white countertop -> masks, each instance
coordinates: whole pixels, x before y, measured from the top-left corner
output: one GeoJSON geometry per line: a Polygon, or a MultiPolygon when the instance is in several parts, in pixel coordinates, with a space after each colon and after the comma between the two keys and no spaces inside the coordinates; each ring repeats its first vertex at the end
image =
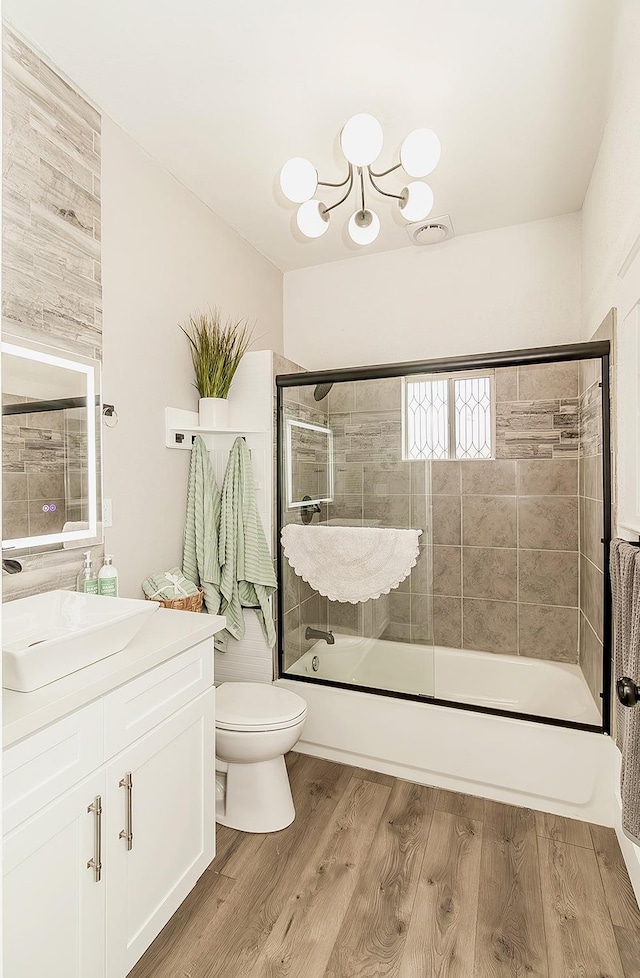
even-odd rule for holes
{"type": "Polygon", "coordinates": [[[32,692],[3,691],[3,744],[5,748],[69,714],[185,650],[210,638],[225,627],[225,617],[159,608],[124,650],[32,692]]]}

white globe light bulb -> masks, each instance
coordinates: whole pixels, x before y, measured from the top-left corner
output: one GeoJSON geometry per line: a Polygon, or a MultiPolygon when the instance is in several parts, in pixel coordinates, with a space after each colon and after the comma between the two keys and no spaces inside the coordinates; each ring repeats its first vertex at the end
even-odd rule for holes
{"type": "Polygon", "coordinates": [[[355,166],[367,166],[374,162],[381,153],[383,142],[383,132],[380,123],[370,114],[362,113],[354,116],[345,124],[340,136],[341,148],[347,160],[355,166]]]}
{"type": "Polygon", "coordinates": [[[409,176],[422,177],[427,175],[433,171],[439,162],[441,154],[441,144],[436,134],[428,128],[421,128],[415,130],[406,137],[402,144],[400,155],[402,166],[409,176]]]}
{"type": "Polygon", "coordinates": [[[327,231],[329,224],[329,214],[325,213],[325,205],[319,201],[314,199],[302,203],[298,210],[296,218],[298,227],[303,234],[310,238],[316,238],[321,236],[327,231]]]}
{"type": "Polygon", "coordinates": [[[380,221],[376,213],[368,209],[356,211],[351,217],[348,223],[348,231],[351,238],[355,243],[362,245],[367,245],[372,243],[378,236],[380,229],[380,221]]]}
{"type": "Polygon", "coordinates": [[[412,222],[421,220],[427,217],[433,208],[434,200],[433,190],[426,184],[419,181],[413,181],[406,186],[403,191],[403,195],[406,195],[406,199],[400,205],[401,214],[408,221],[412,222]]]}
{"type": "Polygon", "coordinates": [[[292,158],[283,165],[280,175],[280,186],[285,196],[292,202],[301,203],[310,199],[316,192],[318,181],[317,171],[311,162],[303,158],[292,158]]]}

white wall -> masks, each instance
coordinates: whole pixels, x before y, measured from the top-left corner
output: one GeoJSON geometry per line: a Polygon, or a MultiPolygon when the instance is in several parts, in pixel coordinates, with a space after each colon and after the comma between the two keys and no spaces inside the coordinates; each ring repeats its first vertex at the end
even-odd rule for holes
{"type": "Polygon", "coordinates": [[[610,113],[583,207],[582,244],[582,331],[585,339],[591,336],[612,306],[622,306],[621,286],[618,274],[640,235],[640,3],[636,0],[627,0],[623,5],[618,27],[618,54],[615,61],[615,72],[610,113]]]}
{"type": "Polygon", "coordinates": [[[120,423],[113,430],[104,429],[104,494],[113,501],[113,528],[105,531],[107,552],[112,553],[120,574],[120,591],[125,596],[141,596],[140,583],[147,575],[181,563],[181,546],[189,453],[164,448],[164,407],[171,406],[197,410],[187,343],[177,326],[194,309],[210,303],[219,305],[223,312],[257,322],[255,348],[282,351],[282,274],[162,168],[108,118],[103,118],[102,161],[104,348],[103,398],[116,406],[120,423]]]}
{"type": "Polygon", "coordinates": [[[284,292],[285,355],[311,369],[417,359],[572,342],[579,338],[580,296],[580,216],[572,215],[455,238],[440,245],[409,248],[286,272],[284,292]]]}

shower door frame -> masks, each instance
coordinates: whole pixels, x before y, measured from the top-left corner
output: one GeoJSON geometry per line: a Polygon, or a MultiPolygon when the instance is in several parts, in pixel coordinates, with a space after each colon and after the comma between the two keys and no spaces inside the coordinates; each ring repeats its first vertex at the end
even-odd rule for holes
{"type": "Polygon", "coordinates": [[[277,678],[398,698],[438,706],[598,733],[611,734],[612,613],[609,562],[612,524],[611,517],[611,467],[610,340],[582,343],[446,358],[282,374],[276,376],[276,558],[279,587],[277,593],[277,678]],[[281,541],[283,492],[285,488],[283,473],[284,451],[282,427],[283,405],[283,390],[293,387],[311,386],[323,383],[336,383],[484,369],[588,360],[601,361],[600,383],[602,408],[603,568],[603,644],[602,681],[602,724],[588,724],[563,719],[516,712],[434,697],[359,685],[308,676],[290,675],[283,671],[284,633],[284,609],[282,581],[283,558],[281,541]]]}

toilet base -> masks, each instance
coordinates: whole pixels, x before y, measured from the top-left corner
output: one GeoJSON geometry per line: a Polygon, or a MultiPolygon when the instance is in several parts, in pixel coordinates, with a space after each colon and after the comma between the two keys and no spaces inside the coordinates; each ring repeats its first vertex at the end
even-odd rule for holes
{"type": "Polygon", "coordinates": [[[245,832],[263,834],[282,830],[292,823],[295,817],[295,812],[284,755],[256,763],[228,763],[226,769],[226,786],[223,813],[216,813],[216,820],[219,824],[245,832]]]}

